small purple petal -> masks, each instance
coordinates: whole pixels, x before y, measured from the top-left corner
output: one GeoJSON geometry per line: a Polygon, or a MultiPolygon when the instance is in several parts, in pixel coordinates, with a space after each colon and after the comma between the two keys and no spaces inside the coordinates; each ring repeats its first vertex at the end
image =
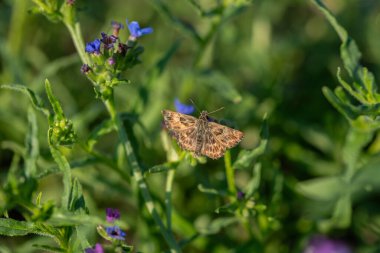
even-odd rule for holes
{"type": "Polygon", "coordinates": [[[101,41],[104,45],[106,49],[110,49],[113,48],[114,44],[117,40],[117,37],[113,35],[108,36],[106,33],[102,32],[101,34],[102,38],[101,41]]]}
{"type": "Polygon", "coordinates": [[[140,30],[140,36],[141,36],[152,33],[153,32],[153,28],[149,27],[141,29],[140,30]]]}
{"type": "Polygon", "coordinates": [[[85,64],[83,64],[81,68],[81,72],[84,74],[87,74],[90,70],[91,72],[91,67],[90,69],[89,65],[85,64]]]}
{"type": "Polygon", "coordinates": [[[95,246],[95,248],[89,248],[85,249],[85,253],[104,253],[103,246],[102,248],[101,244],[97,243],[95,246]]]}
{"type": "Polygon", "coordinates": [[[176,111],[180,113],[187,114],[191,114],[193,113],[195,109],[194,106],[185,104],[183,104],[179,101],[180,100],[176,98],[174,102],[175,108],[176,106],[176,111]]]}
{"type": "Polygon", "coordinates": [[[245,196],[245,193],[244,193],[240,191],[238,191],[237,194],[237,199],[239,200],[243,200],[245,196]]]}
{"type": "Polygon", "coordinates": [[[118,209],[108,208],[106,208],[106,218],[107,222],[113,222],[118,219],[120,218],[120,213],[118,209]]]}

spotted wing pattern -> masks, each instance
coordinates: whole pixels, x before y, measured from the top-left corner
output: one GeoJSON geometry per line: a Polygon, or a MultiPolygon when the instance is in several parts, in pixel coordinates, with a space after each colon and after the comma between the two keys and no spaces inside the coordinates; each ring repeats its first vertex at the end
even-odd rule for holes
{"type": "Polygon", "coordinates": [[[196,124],[198,119],[192,116],[187,115],[172,111],[168,110],[163,110],[162,112],[164,119],[165,125],[168,130],[170,135],[176,138],[179,145],[182,149],[194,152],[196,148],[196,141],[197,129],[196,124]]]}
{"type": "Polygon", "coordinates": [[[240,142],[244,135],[241,131],[236,130],[223,125],[218,124],[213,122],[208,122],[208,130],[206,135],[206,139],[201,153],[213,159],[217,159],[224,155],[226,149],[231,148],[238,144],[240,142]]]}
{"type": "Polygon", "coordinates": [[[175,137],[179,145],[182,149],[186,150],[210,157],[210,158],[215,159],[219,158],[223,156],[227,148],[231,148],[238,144],[244,136],[243,132],[212,122],[207,123],[205,129],[198,129],[198,120],[203,120],[202,118],[198,119],[191,116],[168,110],[163,110],[162,113],[164,117],[164,123],[169,132],[169,134],[175,137]],[[201,134],[202,136],[200,153],[197,147],[197,137],[201,134]]]}

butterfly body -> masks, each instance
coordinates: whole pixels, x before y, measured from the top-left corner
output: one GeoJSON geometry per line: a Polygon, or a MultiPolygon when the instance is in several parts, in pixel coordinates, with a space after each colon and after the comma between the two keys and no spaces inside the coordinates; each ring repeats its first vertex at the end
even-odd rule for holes
{"type": "Polygon", "coordinates": [[[217,159],[224,155],[226,149],[231,148],[239,143],[243,137],[244,134],[242,132],[214,122],[209,122],[207,117],[208,113],[207,111],[202,111],[200,116],[198,119],[192,116],[168,110],[162,110],[165,125],[169,132],[177,141],[177,142],[182,149],[193,152],[197,156],[205,155],[213,159],[217,159]]]}

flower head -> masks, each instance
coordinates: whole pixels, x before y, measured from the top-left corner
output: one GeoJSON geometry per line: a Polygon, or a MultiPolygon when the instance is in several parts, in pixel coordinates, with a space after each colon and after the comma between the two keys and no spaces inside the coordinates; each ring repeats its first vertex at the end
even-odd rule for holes
{"type": "Polygon", "coordinates": [[[106,208],[106,218],[107,222],[113,222],[118,219],[120,218],[120,213],[118,209],[108,208],[106,208]]]}
{"type": "Polygon", "coordinates": [[[105,49],[109,49],[113,48],[115,41],[116,43],[117,37],[113,35],[108,36],[106,33],[102,32],[101,34],[102,38],[100,41],[104,44],[105,49]]]}
{"type": "Polygon", "coordinates": [[[85,249],[85,253],[104,253],[103,246],[102,248],[101,244],[97,243],[94,248],[89,248],[85,249]]]}
{"type": "Polygon", "coordinates": [[[83,64],[81,68],[81,72],[84,74],[86,74],[92,69],[88,66],[90,65],[84,64],[83,64]]]}
{"type": "Polygon", "coordinates": [[[140,37],[144,35],[149,34],[153,32],[153,28],[149,27],[144,28],[140,28],[140,26],[138,22],[137,21],[133,21],[129,23],[127,18],[126,23],[130,32],[130,38],[131,40],[135,40],[140,37]]]}
{"type": "Polygon", "coordinates": [[[324,236],[315,236],[310,240],[308,245],[304,251],[304,253],[352,253],[352,251],[349,246],[342,241],[330,239],[324,236]]]}
{"type": "Polygon", "coordinates": [[[86,44],[85,51],[88,53],[100,54],[100,49],[101,41],[99,39],[95,39],[94,41],[87,43],[86,44]]]}
{"type": "Polygon", "coordinates": [[[119,30],[124,28],[124,27],[121,23],[114,21],[112,21],[111,24],[113,28],[113,36],[118,37],[119,33],[119,30]]]}
{"type": "Polygon", "coordinates": [[[125,240],[126,233],[120,229],[121,228],[117,226],[113,226],[111,227],[106,227],[106,231],[109,236],[115,239],[120,240],[125,240]]]}
{"type": "Polygon", "coordinates": [[[175,107],[177,112],[185,114],[191,114],[193,113],[195,109],[194,106],[185,104],[183,104],[179,101],[180,100],[176,98],[174,102],[175,107]]]}

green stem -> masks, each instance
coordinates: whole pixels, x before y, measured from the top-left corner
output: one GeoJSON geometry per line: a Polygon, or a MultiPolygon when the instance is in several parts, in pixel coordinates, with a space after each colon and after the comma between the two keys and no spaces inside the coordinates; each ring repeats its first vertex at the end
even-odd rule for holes
{"type": "Polygon", "coordinates": [[[227,150],[224,156],[225,167],[227,184],[229,193],[233,195],[232,197],[231,195],[231,200],[235,200],[236,190],[234,176],[234,171],[231,162],[231,155],[229,150],[227,150]]]}
{"type": "Polygon", "coordinates": [[[90,60],[88,56],[85,52],[84,44],[81,33],[80,24],[77,22],[73,25],[69,23],[65,22],[64,23],[68,29],[71,36],[76,49],[83,63],[89,64],[90,62],[90,60]]]}
{"type": "Polygon", "coordinates": [[[172,253],[180,253],[181,250],[175,239],[171,233],[167,230],[154,205],[154,203],[146,183],[143,176],[142,170],[139,165],[132,146],[130,142],[125,128],[123,124],[122,120],[116,113],[113,100],[109,99],[110,100],[104,101],[106,107],[114,123],[125,152],[129,166],[132,170],[133,177],[136,181],[145,203],[147,209],[150,214],[155,222],[158,226],[161,233],[169,246],[172,253]]]}
{"type": "Polygon", "coordinates": [[[172,188],[176,170],[172,169],[173,170],[169,170],[167,176],[166,180],[165,199],[166,210],[167,222],[167,230],[171,232],[172,230],[172,203],[171,199],[172,193],[172,188]]]}

